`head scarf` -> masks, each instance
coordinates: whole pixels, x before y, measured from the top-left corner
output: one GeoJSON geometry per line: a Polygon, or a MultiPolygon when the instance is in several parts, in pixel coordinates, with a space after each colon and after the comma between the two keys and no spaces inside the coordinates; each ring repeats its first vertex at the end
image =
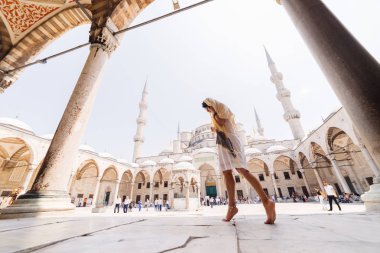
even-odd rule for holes
{"type": "MultiPolygon", "coordinates": [[[[231,125],[235,126],[234,115],[228,107],[224,104],[214,99],[210,98],[206,98],[203,102],[209,106],[209,107],[213,107],[215,111],[219,118],[228,120],[233,124],[231,125]]],[[[220,126],[216,121],[213,116],[214,115],[210,115],[211,117],[212,123],[216,130],[226,133],[225,128],[224,126],[220,126]]]]}

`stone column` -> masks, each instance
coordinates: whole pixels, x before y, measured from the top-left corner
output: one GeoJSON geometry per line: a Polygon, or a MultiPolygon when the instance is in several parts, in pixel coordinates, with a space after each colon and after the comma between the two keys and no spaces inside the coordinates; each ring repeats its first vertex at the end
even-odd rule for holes
{"type": "Polygon", "coordinates": [[[153,197],[153,183],[155,182],[150,182],[149,196],[149,200],[152,201],[153,197]]]}
{"type": "Polygon", "coordinates": [[[170,184],[169,194],[169,198],[170,208],[172,208],[173,210],[174,206],[174,191],[173,184],[176,184],[172,182],[170,184]]]}
{"type": "Polygon", "coordinates": [[[98,201],[97,199],[99,194],[99,190],[101,181],[101,177],[97,177],[97,180],[95,189],[94,193],[91,207],[93,207],[93,208],[97,206],[98,205],[98,201]]]}
{"type": "Polygon", "coordinates": [[[197,189],[197,193],[198,203],[198,207],[197,205],[198,209],[199,209],[201,205],[200,200],[200,190],[201,184],[199,183],[196,184],[197,189]]]}
{"type": "Polygon", "coordinates": [[[32,176],[35,169],[34,170],[32,166],[29,166],[28,169],[28,171],[22,187],[24,188],[22,189],[26,192],[28,190],[28,186],[30,182],[32,176]]]}
{"type": "MultiPolygon", "coordinates": [[[[307,1],[301,0],[277,0],[277,2],[281,2],[305,41],[343,106],[352,120],[356,130],[363,140],[363,144],[367,147],[377,166],[380,166],[380,90],[379,86],[380,80],[380,65],[350,33],[320,0],[307,1]]],[[[375,211],[380,212],[380,178],[376,178],[368,193],[362,196],[362,199],[365,203],[367,211],[375,211]]]]}
{"type": "Polygon", "coordinates": [[[278,188],[275,177],[275,173],[271,173],[271,176],[273,184],[275,190],[276,198],[279,197],[280,197],[280,195],[278,189],[278,188]]]}
{"type": "Polygon", "coordinates": [[[330,160],[333,167],[334,173],[338,180],[342,186],[344,191],[344,193],[351,193],[351,191],[346,181],[342,175],[342,174],[336,161],[335,156],[331,155],[328,155],[329,160],[330,160]]]}
{"type": "Polygon", "coordinates": [[[31,190],[18,198],[14,205],[9,208],[2,210],[2,216],[24,216],[39,215],[42,213],[74,210],[75,206],[71,203],[70,198],[67,192],[67,186],[77,153],[79,145],[85,130],[93,105],[99,85],[100,77],[102,71],[111,53],[118,44],[117,40],[107,28],[103,28],[97,37],[95,38],[90,47],[90,52],[61,120],[56,131],[41,167],[34,182],[31,190]]]}
{"type": "Polygon", "coordinates": [[[114,195],[113,201],[113,205],[115,204],[119,193],[119,189],[121,180],[116,180],[115,194],[114,195]]]}
{"type": "Polygon", "coordinates": [[[311,166],[316,177],[320,188],[322,190],[324,190],[324,186],[322,180],[316,167],[314,164],[316,163],[314,161],[311,165],[311,166]]]}
{"type": "Polygon", "coordinates": [[[244,181],[244,186],[246,194],[246,197],[250,198],[252,200],[251,196],[250,195],[250,188],[248,184],[247,179],[244,177],[243,183],[244,181]]]}
{"type": "Polygon", "coordinates": [[[130,200],[132,201],[134,199],[133,196],[135,184],[135,182],[136,181],[132,180],[131,185],[130,200]]]}
{"type": "Polygon", "coordinates": [[[352,175],[354,182],[352,182],[354,186],[356,189],[357,193],[362,194],[364,193],[364,189],[358,176],[353,167],[354,166],[353,157],[348,153],[345,154],[345,155],[348,161],[349,165],[347,168],[348,172],[348,175],[352,175]]]}
{"type": "Polygon", "coordinates": [[[217,192],[217,196],[220,196],[220,198],[222,193],[223,195],[222,191],[221,182],[221,178],[222,176],[220,175],[216,175],[217,192]]]}
{"type": "Polygon", "coordinates": [[[186,197],[186,210],[189,210],[190,208],[189,200],[190,196],[190,187],[189,182],[185,182],[184,189],[185,187],[186,193],[185,191],[186,197]]]}
{"type": "Polygon", "coordinates": [[[366,161],[367,161],[368,165],[374,174],[375,177],[380,177],[380,171],[378,167],[372,158],[364,144],[359,144],[359,146],[366,161]]]}
{"type": "Polygon", "coordinates": [[[304,169],[300,169],[300,171],[302,175],[303,180],[308,191],[309,195],[311,195],[311,191],[310,186],[305,175],[305,173],[304,169]]]}

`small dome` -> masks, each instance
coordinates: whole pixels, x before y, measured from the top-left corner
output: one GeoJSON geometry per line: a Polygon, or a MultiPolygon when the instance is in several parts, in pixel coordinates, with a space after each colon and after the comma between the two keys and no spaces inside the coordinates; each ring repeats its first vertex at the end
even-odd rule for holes
{"type": "Polygon", "coordinates": [[[125,164],[129,164],[129,162],[127,160],[123,159],[117,159],[117,162],[125,164]]]}
{"type": "MultiPolygon", "coordinates": [[[[80,145],[79,149],[87,151],[95,152],[94,148],[90,147],[92,146],[86,145],[80,145]]],[[[101,154],[98,155],[103,156],[101,154]]]]}
{"type": "Polygon", "coordinates": [[[269,154],[269,152],[282,151],[287,150],[289,149],[285,147],[280,145],[275,145],[270,147],[266,150],[269,154]]]}
{"type": "Polygon", "coordinates": [[[160,164],[174,164],[174,160],[170,158],[166,158],[162,159],[159,163],[160,164]]]}
{"type": "Polygon", "coordinates": [[[249,148],[247,149],[246,149],[245,153],[246,155],[255,154],[260,154],[263,152],[256,148],[249,148]]]}
{"type": "Polygon", "coordinates": [[[214,149],[205,147],[206,148],[202,148],[198,150],[197,149],[195,153],[197,154],[204,153],[216,153],[216,151],[214,149]]]}
{"type": "Polygon", "coordinates": [[[104,158],[113,158],[114,160],[114,157],[109,153],[99,153],[99,157],[100,156],[104,158]]]}
{"type": "Polygon", "coordinates": [[[139,165],[136,163],[131,163],[129,164],[133,167],[131,168],[139,168],[139,165]]]}
{"type": "Polygon", "coordinates": [[[42,138],[52,140],[54,136],[54,134],[46,134],[41,136],[42,138]]]}
{"type": "Polygon", "coordinates": [[[160,152],[160,155],[164,155],[171,154],[173,153],[173,149],[167,148],[169,149],[165,149],[160,152]]]}
{"type": "Polygon", "coordinates": [[[8,125],[21,129],[34,133],[32,128],[27,124],[20,120],[12,118],[0,118],[0,124],[4,125],[8,125]]]}
{"type": "Polygon", "coordinates": [[[144,161],[141,165],[142,166],[155,166],[157,163],[151,160],[146,160],[148,161],[144,161]]]}
{"type": "Polygon", "coordinates": [[[173,170],[179,170],[188,169],[195,170],[194,166],[191,163],[187,162],[182,162],[175,164],[173,168],[173,170]]]}
{"type": "Polygon", "coordinates": [[[180,157],[180,159],[178,159],[178,162],[189,162],[193,161],[193,158],[189,156],[185,156],[187,155],[180,157]]]}

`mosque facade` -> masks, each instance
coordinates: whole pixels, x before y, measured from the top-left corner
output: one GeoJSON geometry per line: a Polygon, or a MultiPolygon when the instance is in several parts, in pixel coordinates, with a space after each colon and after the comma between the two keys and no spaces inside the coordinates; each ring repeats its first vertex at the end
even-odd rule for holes
{"type": "MultiPolygon", "coordinates": [[[[176,139],[171,141],[172,146],[153,156],[141,157],[144,140],[144,132],[148,93],[145,85],[140,104],[140,111],[137,121],[137,128],[132,162],[116,158],[110,153],[99,153],[87,145],[82,145],[77,152],[75,163],[66,186],[74,206],[84,206],[101,207],[113,205],[118,196],[136,201],[163,199],[176,209],[196,210],[199,206],[200,199],[208,196],[226,198],[226,187],[219,167],[215,133],[211,132],[211,124],[205,124],[190,131],[178,131],[176,139]]],[[[305,135],[300,121],[301,113],[292,106],[290,91],[285,88],[282,74],[277,71],[275,63],[265,49],[272,80],[277,92],[277,98],[284,108],[284,119],[289,125],[295,138],[288,140],[277,140],[266,138],[258,114],[255,109],[257,128],[251,135],[246,133],[242,124],[237,124],[237,131],[244,144],[248,170],[258,178],[267,194],[282,200],[296,195],[313,196],[323,186],[322,182],[327,181],[333,185],[339,194],[348,193],[362,194],[369,190],[372,180],[378,169],[365,146],[354,130],[353,124],[344,108],[331,113],[318,128],[305,135]]],[[[52,136],[37,136],[31,127],[18,119],[0,118],[0,196],[7,197],[18,187],[26,191],[31,188],[50,145],[52,136]]],[[[235,172],[236,192],[237,198],[254,200],[258,197],[246,180],[235,172]]]]}

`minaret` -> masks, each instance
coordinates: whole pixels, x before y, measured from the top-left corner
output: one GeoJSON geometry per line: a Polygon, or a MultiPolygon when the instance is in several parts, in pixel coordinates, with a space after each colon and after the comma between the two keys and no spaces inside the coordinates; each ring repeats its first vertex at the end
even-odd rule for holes
{"type": "Polygon", "coordinates": [[[257,130],[260,136],[264,136],[264,129],[261,124],[259,117],[255,108],[254,109],[255,117],[257,125],[257,130]]]}
{"type": "Polygon", "coordinates": [[[136,134],[134,137],[134,142],[135,142],[132,162],[135,162],[137,158],[141,157],[141,151],[142,145],[144,141],[144,135],[143,133],[146,122],[145,116],[147,109],[147,94],[148,96],[147,87],[147,82],[145,82],[144,88],[143,90],[141,102],[139,104],[140,112],[139,110],[139,115],[136,121],[137,123],[137,129],[136,134]]]}
{"type": "Polygon", "coordinates": [[[276,67],[274,62],[267,51],[265,47],[264,47],[268,63],[269,68],[271,73],[271,81],[275,84],[277,91],[277,98],[281,103],[285,112],[283,116],[284,118],[289,124],[295,139],[301,139],[305,136],[303,128],[300,122],[300,112],[294,108],[291,99],[291,94],[289,90],[284,87],[283,82],[283,77],[281,73],[277,71],[276,67]]]}
{"type": "Polygon", "coordinates": [[[178,121],[177,134],[177,140],[181,141],[180,127],[180,123],[178,121]]]}

